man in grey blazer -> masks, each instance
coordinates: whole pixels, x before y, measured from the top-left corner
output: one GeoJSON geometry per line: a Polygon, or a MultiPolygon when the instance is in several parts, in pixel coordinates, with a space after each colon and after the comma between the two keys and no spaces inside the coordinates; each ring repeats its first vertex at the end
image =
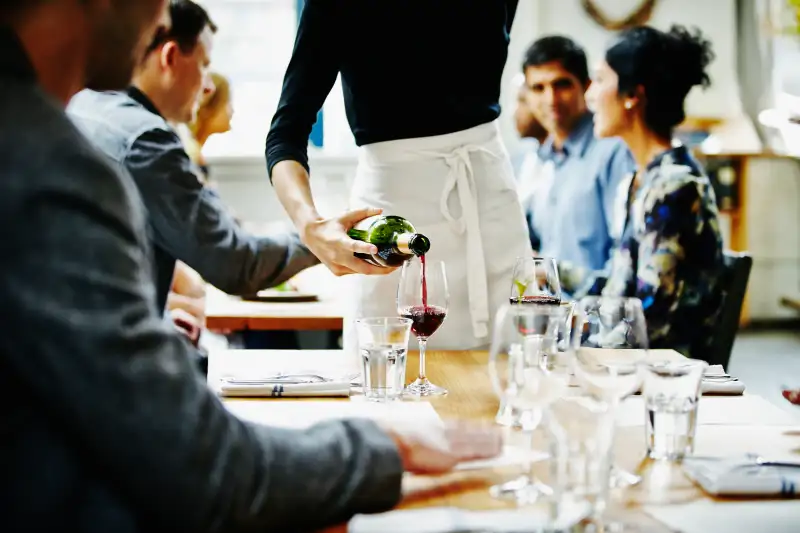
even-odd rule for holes
{"type": "Polygon", "coordinates": [[[154,250],[158,307],[163,307],[167,300],[177,259],[185,263],[216,287],[231,294],[254,294],[262,289],[280,284],[298,272],[319,262],[301,242],[297,232],[279,232],[257,237],[243,230],[222,203],[216,192],[203,184],[178,135],[172,125],[190,122],[195,114],[200,95],[212,87],[208,72],[216,26],[203,8],[192,0],[171,0],[170,5],[172,26],[159,30],[134,71],[133,83],[123,91],[82,91],[73,98],[68,107],[68,113],[85,135],[105,154],[129,172],[136,184],[148,213],[148,223],[154,250]]]}
{"type": "Polygon", "coordinates": [[[496,434],[463,426],[418,428],[414,433],[362,420],[327,422],[299,432],[249,424],[232,416],[211,392],[187,356],[190,345],[161,318],[153,281],[144,212],[135,184],[114,162],[99,154],[68,120],[63,107],[81,88],[112,89],[124,87],[163,10],[165,0],[4,0],[0,5],[0,297],[0,400],[4,405],[0,422],[0,511],[4,531],[138,532],[143,531],[304,531],[344,521],[354,514],[387,510],[399,502],[402,471],[439,472],[451,468],[461,459],[494,455],[500,450],[496,434]]]}

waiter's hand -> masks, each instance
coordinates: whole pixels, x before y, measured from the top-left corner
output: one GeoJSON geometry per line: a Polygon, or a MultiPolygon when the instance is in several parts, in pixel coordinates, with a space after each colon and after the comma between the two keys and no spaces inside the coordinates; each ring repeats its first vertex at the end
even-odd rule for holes
{"type": "Polygon", "coordinates": [[[371,275],[386,275],[395,269],[376,266],[355,257],[353,253],[376,254],[378,249],[373,245],[350,238],[347,233],[355,224],[364,219],[381,213],[382,209],[368,208],[363,208],[349,211],[338,217],[318,220],[310,222],[300,228],[303,242],[319,260],[329,268],[333,274],[339,276],[356,273],[371,275]]]}

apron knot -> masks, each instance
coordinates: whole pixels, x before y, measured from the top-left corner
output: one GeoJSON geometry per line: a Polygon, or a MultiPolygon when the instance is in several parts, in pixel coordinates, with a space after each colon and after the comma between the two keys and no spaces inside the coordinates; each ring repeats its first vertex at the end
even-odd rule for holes
{"type": "Polygon", "coordinates": [[[489,310],[486,262],[480,230],[479,211],[476,195],[477,191],[470,156],[472,152],[484,152],[493,157],[498,156],[482,145],[462,145],[448,152],[434,154],[444,159],[449,169],[439,201],[441,214],[448,222],[452,230],[458,234],[466,234],[466,257],[469,304],[473,333],[476,338],[488,337],[489,310]],[[448,201],[453,191],[457,194],[462,215],[458,218],[452,215],[448,206],[448,201]]]}

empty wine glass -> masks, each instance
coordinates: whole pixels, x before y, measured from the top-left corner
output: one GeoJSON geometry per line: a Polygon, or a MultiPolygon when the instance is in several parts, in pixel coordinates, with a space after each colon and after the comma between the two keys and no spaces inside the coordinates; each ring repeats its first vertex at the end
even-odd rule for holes
{"type": "MultiPolygon", "coordinates": [[[[558,350],[558,341],[560,337],[568,336],[565,309],[559,306],[522,306],[509,304],[504,306],[498,311],[490,350],[489,372],[495,392],[502,402],[519,412],[519,421],[522,431],[532,433],[540,423],[547,406],[566,392],[569,383],[571,366],[569,362],[570,352],[558,350]]],[[[538,481],[530,470],[528,474],[491,488],[490,493],[495,497],[513,497],[523,503],[535,501],[541,494],[551,494],[550,488],[538,481]]]]}
{"type": "Polygon", "coordinates": [[[557,305],[561,303],[562,293],[555,259],[542,257],[518,257],[514,266],[510,299],[510,303],[542,305],[557,305]]]}
{"type": "MultiPolygon", "coordinates": [[[[609,404],[611,412],[610,421],[614,423],[619,404],[627,396],[638,390],[641,384],[641,365],[647,355],[648,345],[648,334],[641,301],[635,298],[601,297],[585,297],[577,304],[572,339],[574,354],[573,360],[576,379],[585,392],[609,404]]],[[[622,487],[638,483],[640,477],[613,467],[611,485],[622,487]]]]}
{"type": "Polygon", "coordinates": [[[449,295],[444,262],[438,261],[431,261],[423,256],[406,261],[403,265],[397,296],[397,306],[400,316],[410,319],[412,323],[411,330],[419,341],[419,377],[405,388],[405,394],[420,396],[440,395],[448,393],[446,389],[430,382],[426,375],[426,342],[441,325],[446,316],[449,303],[449,295]]]}

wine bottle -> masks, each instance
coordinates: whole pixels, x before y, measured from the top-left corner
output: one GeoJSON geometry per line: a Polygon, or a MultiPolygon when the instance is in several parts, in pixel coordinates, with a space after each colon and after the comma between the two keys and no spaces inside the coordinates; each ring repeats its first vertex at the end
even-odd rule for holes
{"type": "Polygon", "coordinates": [[[348,231],[348,235],[354,239],[375,245],[378,249],[377,254],[370,254],[354,253],[355,256],[377,266],[393,267],[398,266],[411,257],[424,255],[430,248],[430,242],[427,237],[417,232],[411,223],[399,216],[385,215],[377,215],[361,221],[348,231]]]}

